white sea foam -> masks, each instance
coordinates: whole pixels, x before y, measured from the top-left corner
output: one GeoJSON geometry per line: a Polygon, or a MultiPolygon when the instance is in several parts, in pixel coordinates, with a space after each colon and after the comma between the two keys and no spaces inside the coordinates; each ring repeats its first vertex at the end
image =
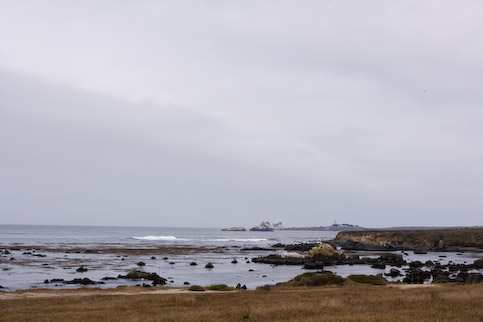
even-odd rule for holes
{"type": "Polygon", "coordinates": [[[280,251],[280,255],[283,257],[295,257],[300,258],[305,257],[305,255],[297,252],[282,251],[281,253],[280,251]]]}
{"type": "Polygon", "coordinates": [[[179,240],[177,237],[173,236],[142,236],[140,237],[133,237],[134,239],[143,240],[164,240],[168,241],[179,240]]]}

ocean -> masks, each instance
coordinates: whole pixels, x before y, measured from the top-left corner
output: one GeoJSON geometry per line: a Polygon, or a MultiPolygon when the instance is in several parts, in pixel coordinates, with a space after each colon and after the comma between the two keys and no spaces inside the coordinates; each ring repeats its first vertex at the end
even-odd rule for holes
{"type": "MultiPolygon", "coordinates": [[[[288,244],[326,241],[334,238],[338,232],[326,231],[294,231],[282,230],[270,232],[228,232],[215,228],[122,227],[0,225],[0,286],[7,290],[39,288],[77,288],[81,285],[56,282],[52,283],[43,283],[47,280],[58,279],[71,280],[75,278],[87,278],[105,283],[91,287],[112,288],[124,285],[137,285],[141,282],[123,279],[102,279],[108,277],[117,277],[135,269],[156,273],[168,280],[167,286],[180,287],[191,285],[200,285],[225,284],[233,286],[239,283],[251,289],[264,285],[287,281],[297,275],[309,271],[299,266],[280,266],[252,263],[251,258],[276,253],[286,256],[301,256],[297,253],[280,250],[257,250],[252,248],[268,248],[277,243],[288,244]],[[205,265],[211,262],[215,268],[207,269],[205,265]],[[88,270],[84,272],[76,271],[81,266],[88,270]],[[198,265],[191,265],[194,261],[198,265]]],[[[476,253],[432,253],[421,255],[406,251],[405,260],[438,261],[444,264],[450,261],[454,263],[471,263],[482,256],[476,253]]],[[[374,274],[388,272],[391,266],[385,270],[373,269],[366,265],[354,265],[352,266],[332,266],[326,268],[344,277],[351,274],[374,274]]],[[[350,252],[365,256],[377,256],[382,252],[350,252]]]]}

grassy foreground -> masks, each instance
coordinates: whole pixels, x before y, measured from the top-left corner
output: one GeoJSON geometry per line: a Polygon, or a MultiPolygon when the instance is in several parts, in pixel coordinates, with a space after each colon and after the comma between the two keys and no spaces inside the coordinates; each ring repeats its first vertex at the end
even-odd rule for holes
{"type": "Polygon", "coordinates": [[[104,295],[100,292],[90,296],[74,296],[50,298],[32,298],[0,300],[0,321],[182,321],[375,321],[483,321],[483,285],[441,285],[434,287],[403,289],[393,287],[359,284],[351,282],[343,286],[332,286],[304,288],[266,288],[262,290],[236,292],[173,294],[104,295]]]}

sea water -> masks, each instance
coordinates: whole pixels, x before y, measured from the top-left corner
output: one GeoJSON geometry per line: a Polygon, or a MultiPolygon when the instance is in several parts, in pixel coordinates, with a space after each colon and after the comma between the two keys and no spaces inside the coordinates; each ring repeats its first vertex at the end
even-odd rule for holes
{"type": "MultiPolygon", "coordinates": [[[[0,254],[0,285],[8,290],[38,288],[75,288],[80,286],[60,283],[43,284],[45,280],[58,279],[70,280],[85,277],[98,282],[104,277],[115,277],[136,269],[157,273],[168,280],[168,285],[176,287],[186,286],[185,282],[204,286],[221,283],[234,286],[238,283],[244,284],[251,289],[264,285],[287,281],[297,275],[308,271],[299,266],[272,265],[252,263],[251,258],[276,253],[286,256],[302,256],[296,252],[287,252],[281,249],[266,251],[249,249],[254,247],[269,248],[275,244],[314,243],[333,239],[338,232],[326,231],[296,231],[282,230],[270,232],[241,232],[223,231],[217,228],[180,228],[132,227],[60,226],[0,225],[0,248],[8,249],[10,254],[0,254]],[[82,273],[75,271],[81,266],[86,267],[89,271],[82,273]],[[205,265],[209,262],[213,263],[214,269],[206,269],[205,265]],[[140,261],[144,262],[146,266],[137,266],[140,261]],[[125,251],[138,249],[143,251],[125,251]],[[231,263],[236,258],[237,264],[231,263]],[[196,266],[189,265],[196,261],[196,266]]],[[[423,255],[406,252],[404,256],[406,260],[435,261],[445,264],[449,262],[458,263],[471,263],[482,255],[470,253],[431,253],[423,255]]],[[[373,274],[389,272],[390,266],[384,270],[374,269],[367,265],[325,267],[344,277],[351,274],[373,274]]],[[[104,281],[105,283],[93,287],[113,288],[122,285],[135,285],[141,282],[121,279],[104,281]]],[[[379,256],[380,252],[352,252],[364,256],[379,256]]]]}

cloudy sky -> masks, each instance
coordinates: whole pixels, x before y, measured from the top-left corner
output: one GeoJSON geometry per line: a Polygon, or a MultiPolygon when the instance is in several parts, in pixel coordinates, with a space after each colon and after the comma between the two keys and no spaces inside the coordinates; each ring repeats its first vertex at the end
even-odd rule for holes
{"type": "Polygon", "coordinates": [[[248,1],[36,1],[0,0],[0,224],[61,224],[222,227],[238,225],[253,226],[263,220],[282,221],[287,226],[328,225],[335,220],[369,227],[406,226],[483,225],[483,1],[248,1]]]}

